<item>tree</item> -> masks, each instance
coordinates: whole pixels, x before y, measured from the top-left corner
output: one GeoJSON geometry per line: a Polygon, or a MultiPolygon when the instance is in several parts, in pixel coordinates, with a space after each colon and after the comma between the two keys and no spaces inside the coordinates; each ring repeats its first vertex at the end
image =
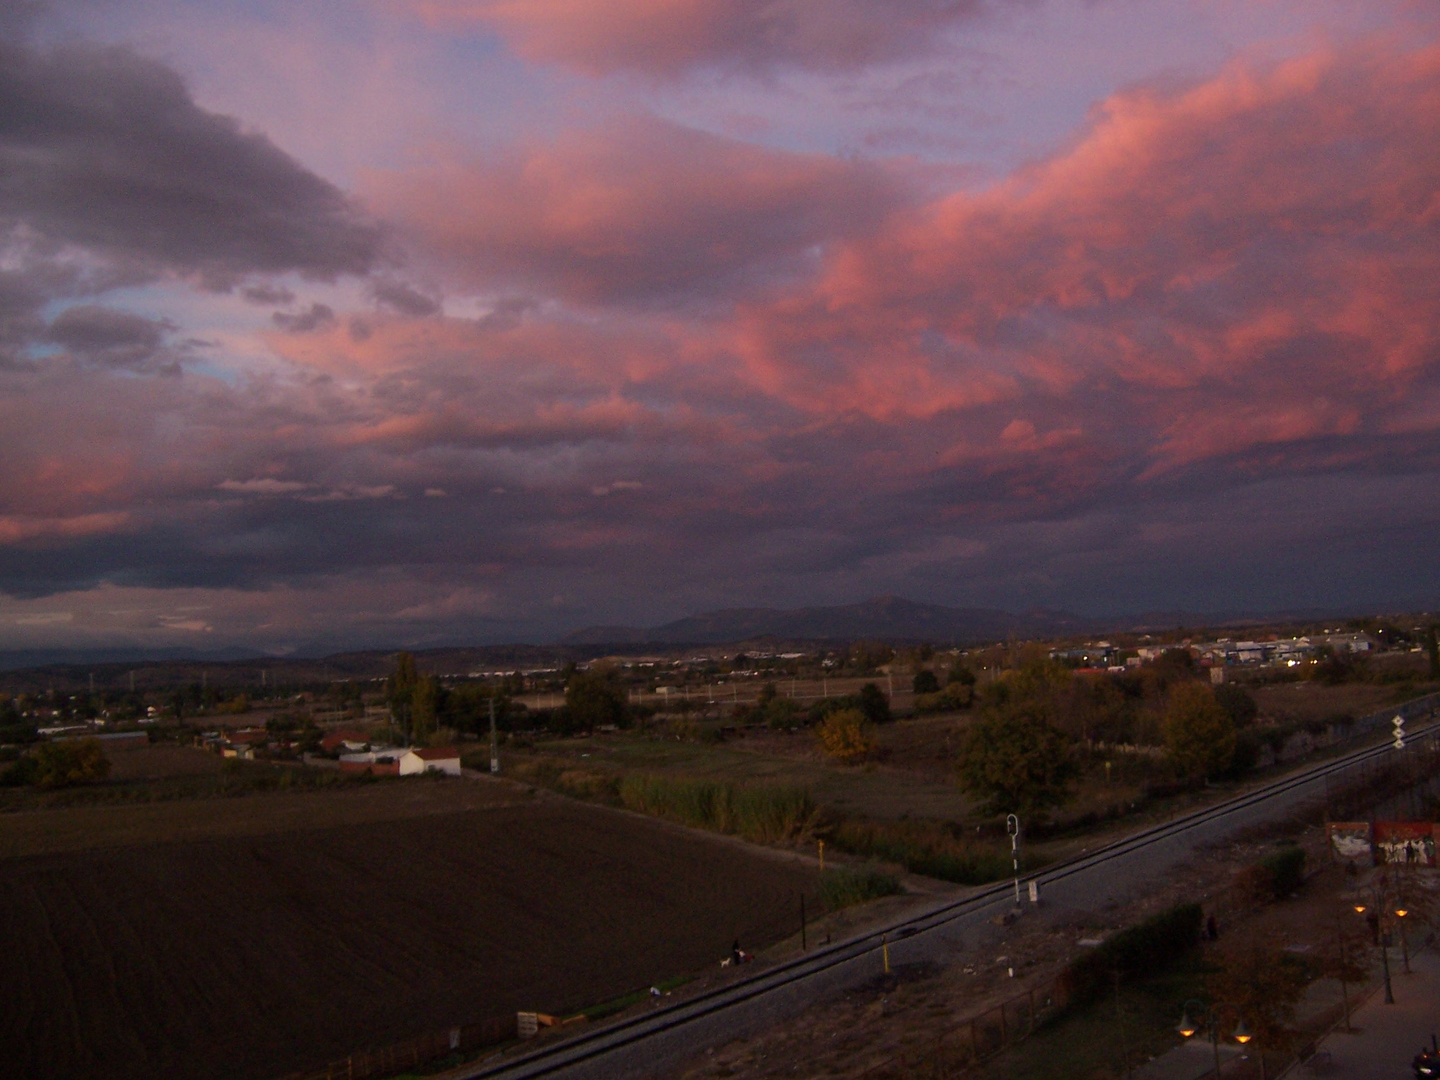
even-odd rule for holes
{"type": "Polygon", "coordinates": [[[889,700],[875,683],[865,683],[859,691],[859,707],[867,720],[872,723],[879,724],[888,723],[892,718],[889,700]]]}
{"type": "Polygon", "coordinates": [[[962,745],[958,766],[962,789],[987,801],[989,810],[1023,812],[1061,804],[1068,797],[1067,784],[1076,771],[1068,739],[1050,720],[1048,709],[1039,701],[1029,701],[989,711],[971,726],[962,745]]]}
{"type": "Polygon", "coordinates": [[[1213,688],[1213,693],[1217,702],[1230,716],[1234,725],[1238,729],[1247,727],[1253,722],[1258,714],[1258,706],[1253,696],[1244,687],[1231,683],[1223,683],[1213,688]]]}
{"type": "Polygon", "coordinates": [[[587,731],[605,725],[623,726],[629,721],[625,691],[608,671],[593,670],[586,672],[575,672],[566,683],[565,698],[570,725],[574,729],[587,731]]]}
{"type": "Polygon", "coordinates": [[[1295,1033],[1288,1027],[1312,977],[1307,963],[1296,956],[1256,942],[1229,959],[1224,968],[1207,980],[1207,988],[1215,998],[1235,1005],[1254,1036],[1261,1050],[1284,1051],[1293,1044],[1295,1033]]]}
{"type": "Polygon", "coordinates": [[[403,651],[396,655],[396,666],[387,682],[387,700],[394,718],[401,731],[408,737],[410,730],[410,721],[413,705],[413,697],[418,677],[413,655],[403,651]]]}
{"type": "Polygon", "coordinates": [[[1208,777],[1218,775],[1230,767],[1235,753],[1237,737],[1233,720],[1217,701],[1209,685],[1193,680],[1176,684],[1171,690],[1164,718],[1164,737],[1167,753],[1179,771],[1187,777],[1208,777]]]}
{"type": "Polygon", "coordinates": [[[44,788],[56,788],[82,784],[100,783],[110,774],[110,764],[97,739],[83,740],[47,743],[40,745],[34,752],[35,765],[31,775],[35,785],[44,788]]]}
{"type": "Polygon", "coordinates": [[[931,694],[940,692],[940,684],[934,672],[924,667],[915,672],[912,681],[912,689],[915,694],[931,694]]]}
{"type": "Polygon", "coordinates": [[[410,737],[413,742],[423,744],[438,728],[438,717],[441,707],[442,689],[436,676],[430,675],[419,679],[412,690],[411,699],[411,712],[410,737]]]}
{"type": "Polygon", "coordinates": [[[1428,673],[1430,680],[1440,679],[1440,643],[1437,639],[1436,626],[1432,624],[1426,629],[1424,637],[1424,646],[1427,653],[1429,662],[1428,673]]]}

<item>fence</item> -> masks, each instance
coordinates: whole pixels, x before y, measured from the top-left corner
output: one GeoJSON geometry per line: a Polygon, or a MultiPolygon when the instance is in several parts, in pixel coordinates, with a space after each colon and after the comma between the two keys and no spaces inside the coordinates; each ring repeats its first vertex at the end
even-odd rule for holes
{"type": "Polygon", "coordinates": [[[461,1025],[388,1046],[361,1051],[329,1063],[322,1068],[287,1075],[283,1080],[365,1080],[387,1076],[430,1063],[454,1053],[464,1054],[507,1041],[516,1036],[516,1017],[512,1014],[504,1018],[497,1018],[461,1025]]]}
{"type": "Polygon", "coordinates": [[[1056,978],[1046,985],[1030,989],[983,1012],[940,1030],[928,1046],[906,1051],[872,1066],[860,1075],[861,1080],[888,1080],[906,1077],[919,1077],[937,1080],[963,1076],[967,1071],[1009,1046],[1026,1038],[1040,1026],[1064,1011],[1067,999],[1060,979],[1056,978]]]}

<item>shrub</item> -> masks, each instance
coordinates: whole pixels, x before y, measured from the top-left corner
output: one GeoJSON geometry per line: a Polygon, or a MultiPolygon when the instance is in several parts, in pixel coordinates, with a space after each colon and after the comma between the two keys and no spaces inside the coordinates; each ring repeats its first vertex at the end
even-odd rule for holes
{"type": "Polygon", "coordinates": [[[1171,969],[1198,944],[1202,921],[1202,910],[1199,904],[1180,904],[1113,935],[1099,946],[1080,956],[1063,971],[1061,979],[1071,1007],[1093,1001],[1107,991],[1116,970],[1123,975],[1153,975],[1171,969]]]}
{"type": "Polygon", "coordinates": [[[815,735],[824,753],[828,756],[848,764],[860,761],[874,752],[877,747],[870,724],[860,709],[848,708],[833,712],[815,728],[815,735]]]}
{"type": "Polygon", "coordinates": [[[892,718],[889,700],[876,684],[872,682],[863,685],[858,693],[859,706],[866,719],[872,723],[881,724],[890,722],[892,718]]]}
{"type": "Polygon", "coordinates": [[[843,868],[826,870],[821,874],[820,885],[821,900],[827,910],[833,911],[898,893],[902,890],[897,877],[872,868],[857,869],[843,868]]]}
{"type": "Polygon", "coordinates": [[[97,739],[46,743],[39,746],[34,753],[33,783],[38,787],[49,789],[102,782],[109,775],[110,765],[97,739]]]}
{"type": "Polygon", "coordinates": [[[912,681],[912,689],[915,694],[938,694],[941,688],[938,680],[934,672],[928,669],[922,668],[915,672],[912,681]]]}
{"type": "Polygon", "coordinates": [[[1304,849],[1292,844],[1246,868],[1237,875],[1236,888],[1244,898],[1253,902],[1262,902],[1280,900],[1290,896],[1303,884],[1306,855],[1304,849]]]}
{"type": "Polygon", "coordinates": [[[810,793],[805,788],[774,786],[744,787],[712,781],[630,773],[618,785],[618,799],[626,808],[675,821],[688,826],[735,835],[759,843],[778,843],[797,838],[812,824],[816,808],[810,793]]]}

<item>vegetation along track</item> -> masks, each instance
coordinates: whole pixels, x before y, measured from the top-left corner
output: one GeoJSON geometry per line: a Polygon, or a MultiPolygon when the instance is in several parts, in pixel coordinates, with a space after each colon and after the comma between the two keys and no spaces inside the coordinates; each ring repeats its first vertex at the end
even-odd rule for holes
{"type": "MultiPolygon", "coordinates": [[[[960,930],[983,934],[991,927],[989,916],[1013,903],[1014,885],[1010,881],[984,888],[960,900],[945,902],[925,912],[785,962],[738,983],[708,991],[686,1001],[584,1033],[505,1061],[479,1063],[470,1070],[449,1074],[457,1080],[514,1080],[651,1075],[657,1068],[796,1012],[815,1000],[874,978],[881,970],[880,950],[887,944],[892,961],[921,959],[926,949],[952,957],[961,949],[960,930]]],[[[1054,865],[1026,878],[1035,880],[1044,897],[1064,897],[1059,906],[1092,907],[1103,898],[1095,887],[1104,878],[1110,886],[1126,877],[1120,866],[1168,845],[1174,849],[1171,859],[1145,858],[1150,874],[1181,857],[1181,851],[1282,813],[1309,797],[1305,792],[1330,778],[1395,753],[1390,742],[1353,752],[1297,772],[1249,792],[1132,834],[1099,850],[1054,865]]],[[[1407,732],[1407,749],[1440,734],[1440,723],[1407,732]]],[[[1417,704],[1434,716],[1434,701],[1410,702],[1409,719],[1419,720],[1417,704]]]]}

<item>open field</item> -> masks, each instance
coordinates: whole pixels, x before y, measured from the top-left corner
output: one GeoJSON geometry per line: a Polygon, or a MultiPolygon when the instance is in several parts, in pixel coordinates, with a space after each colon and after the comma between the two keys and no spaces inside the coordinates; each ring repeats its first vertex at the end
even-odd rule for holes
{"type": "Polygon", "coordinates": [[[265,1078],[431,1030],[523,1008],[560,1012],[587,1006],[670,977],[709,969],[737,937],[752,949],[792,934],[801,890],[816,895],[816,875],[798,862],[636,817],[476,781],[387,781],[358,789],[132,806],[83,807],[0,815],[0,956],[0,1043],[7,1047],[0,1074],[30,1077],[265,1078]]]}
{"type": "MultiPolygon", "coordinates": [[[[965,813],[969,802],[943,774],[920,776],[912,770],[884,764],[851,767],[824,761],[809,730],[791,734],[763,732],[718,744],[652,738],[624,733],[586,738],[549,740],[535,744],[536,754],[564,758],[590,769],[668,773],[745,784],[804,785],[820,803],[884,818],[908,816],[958,817],[965,813]]],[[[933,727],[933,720],[899,722],[881,729],[881,739],[902,738],[911,724],[933,727]]]]}
{"type": "Polygon", "coordinates": [[[1358,683],[1327,686],[1314,681],[1299,682],[1260,687],[1252,691],[1262,718],[1282,722],[1322,721],[1346,713],[1358,717],[1377,711],[1397,702],[1432,690],[1429,683],[1403,687],[1358,683]]]}
{"type": "Polygon", "coordinates": [[[110,781],[117,782],[211,775],[220,773],[224,768],[225,760],[216,754],[190,746],[184,746],[171,743],[157,743],[133,747],[106,746],[106,755],[111,764],[110,781]]]}

